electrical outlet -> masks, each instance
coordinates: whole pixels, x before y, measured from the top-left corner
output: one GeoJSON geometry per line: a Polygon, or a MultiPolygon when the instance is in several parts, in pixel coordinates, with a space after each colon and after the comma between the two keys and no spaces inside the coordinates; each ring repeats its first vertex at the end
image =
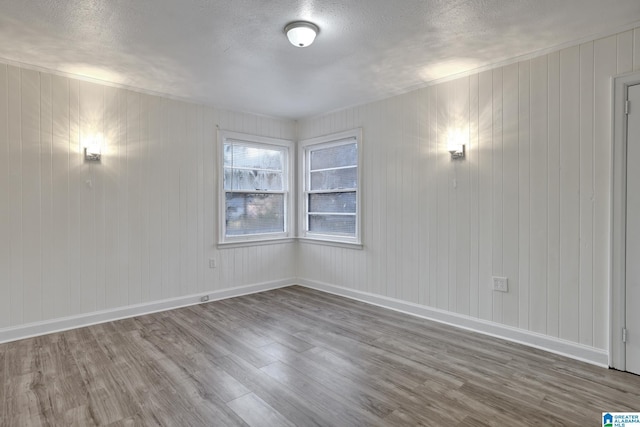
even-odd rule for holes
{"type": "Polygon", "coordinates": [[[209,301],[209,296],[207,295],[203,296],[202,296],[200,300],[202,301],[200,302],[205,302],[209,301]]]}
{"type": "Polygon", "coordinates": [[[214,258],[210,258],[209,261],[209,268],[213,269],[217,267],[217,264],[215,259],[214,258]]]}
{"type": "Polygon", "coordinates": [[[495,291],[504,292],[508,292],[508,279],[505,277],[495,277],[494,275],[493,280],[493,290],[495,291]]]}

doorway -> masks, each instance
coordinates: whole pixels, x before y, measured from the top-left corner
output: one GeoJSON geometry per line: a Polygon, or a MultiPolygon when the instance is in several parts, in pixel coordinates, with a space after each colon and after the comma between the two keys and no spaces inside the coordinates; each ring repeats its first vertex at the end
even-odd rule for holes
{"type": "Polygon", "coordinates": [[[610,355],[610,366],[640,375],[640,74],[615,78],[614,111],[614,174],[612,232],[613,241],[612,252],[611,338],[610,355]]]}

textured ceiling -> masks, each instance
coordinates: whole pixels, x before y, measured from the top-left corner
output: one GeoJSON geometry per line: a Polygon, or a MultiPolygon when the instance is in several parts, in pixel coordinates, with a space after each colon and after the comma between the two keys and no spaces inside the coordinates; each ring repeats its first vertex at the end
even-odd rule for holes
{"type": "Polygon", "coordinates": [[[291,118],[300,118],[405,92],[430,81],[550,47],[611,31],[640,21],[640,0],[228,0],[1,0],[0,5],[0,58],[165,94],[225,108],[291,118]],[[287,22],[299,19],[309,20],[320,26],[320,33],[312,47],[302,49],[291,46],[282,31],[287,22]]]}

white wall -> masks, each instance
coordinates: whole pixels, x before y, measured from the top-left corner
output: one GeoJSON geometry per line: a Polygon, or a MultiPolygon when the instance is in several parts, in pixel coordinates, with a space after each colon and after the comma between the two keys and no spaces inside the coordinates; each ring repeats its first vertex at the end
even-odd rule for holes
{"type": "Polygon", "coordinates": [[[640,28],[532,59],[370,104],[296,122],[229,112],[0,64],[0,332],[28,324],[258,283],[288,281],[297,276],[311,283],[325,283],[392,298],[567,340],[597,349],[607,349],[611,118],[610,76],[640,69],[640,28]],[[303,139],[362,126],[364,138],[363,191],[363,251],[306,243],[270,245],[218,250],[216,244],[217,211],[215,146],[216,124],[225,129],[287,139],[303,139]],[[101,164],[85,164],[79,151],[82,138],[96,131],[105,133],[107,146],[101,164]],[[462,128],[470,137],[466,160],[453,163],[447,153],[445,135],[450,128],[462,128]],[[511,292],[502,295],[488,289],[491,275],[507,275],[511,292]],[[218,269],[208,269],[209,257],[218,259],[218,269]]]}
{"type": "Polygon", "coordinates": [[[528,60],[437,85],[389,99],[301,121],[298,130],[300,140],[357,127],[363,127],[363,251],[301,242],[297,273],[306,280],[376,294],[518,328],[600,349],[608,348],[608,313],[611,158],[611,76],[640,69],[640,28],[528,60]],[[462,161],[451,161],[445,145],[447,130],[459,127],[469,134],[467,157],[462,161]],[[508,276],[510,291],[504,295],[489,289],[492,275],[508,276]]]}
{"type": "Polygon", "coordinates": [[[287,139],[295,139],[295,122],[224,111],[0,64],[0,329],[42,321],[251,284],[289,279],[295,276],[294,266],[289,261],[293,256],[293,244],[286,244],[217,250],[215,236],[217,228],[215,150],[216,124],[225,129],[287,139]],[[106,149],[100,164],[84,163],[80,150],[81,140],[95,132],[106,135],[106,149]],[[209,257],[217,257],[219,268],[208,269],[209,257]]]}

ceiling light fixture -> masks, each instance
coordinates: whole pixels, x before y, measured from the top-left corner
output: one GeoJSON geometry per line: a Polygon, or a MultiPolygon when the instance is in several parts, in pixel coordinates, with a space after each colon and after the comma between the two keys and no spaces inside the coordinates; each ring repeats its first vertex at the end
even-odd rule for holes
{"type": "Polygon", "coordinates": [[[296,21],[285,26],[284,30],[291,44],[297,47],[306,47],[312,44],[319,30],[319,28],[313,23],[302,21],[296,21]]]}

